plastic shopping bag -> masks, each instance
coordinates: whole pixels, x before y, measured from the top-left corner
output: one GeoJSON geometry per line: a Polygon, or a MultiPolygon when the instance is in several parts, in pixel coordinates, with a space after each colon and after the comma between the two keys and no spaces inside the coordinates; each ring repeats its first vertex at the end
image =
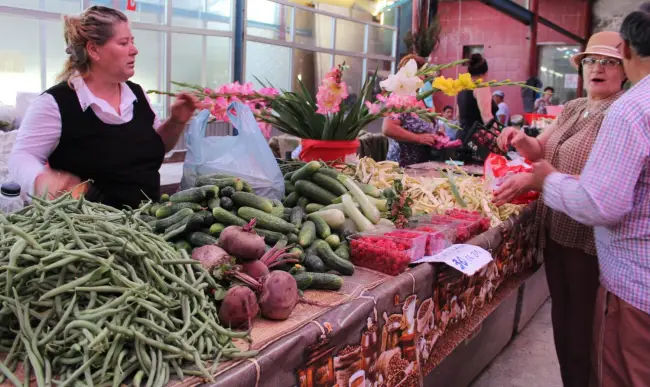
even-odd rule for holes
{"type": "MultiPolygon", "coordinates": [[[[490,181],[490,187],[493,191],[508,177],[514,174],[521,173],[530,173],[532,170],[532,166],[529,161],[516,154],[511,161],[507,160],[504,156],[493,153],[490,153],[484,163],[484,177],[490,181]]],[[[511,201],[512,204],[527,204],[537,199],[540,193],[534,191],[530,191],[523,194],[511,201]]]]}
{"type": "Polygon", "coordinates": [[[201,111],[195,118],[185,134],[187,149],[181,184],[181,190],[193,187],[198,176],[220,173],[233,175],[241,178],[249,182],[257,194],[268,198],[281,200],[284,195],[284,181],[283,176],[269,146],[264,138],[254,117],[249,107],[239,102],[233,102],[228,108],[228,116],[235,130],[233,136],[205,136],[209,115],[207,110],[201,111]]]}

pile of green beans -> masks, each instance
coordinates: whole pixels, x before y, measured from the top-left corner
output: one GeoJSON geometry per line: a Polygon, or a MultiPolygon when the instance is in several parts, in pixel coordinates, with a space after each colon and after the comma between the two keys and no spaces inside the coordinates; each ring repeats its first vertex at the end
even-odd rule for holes
{"type": "Polygon", "coordinates": [[[0,216],[0,350],[8,354],[0,366],[0,382],[7,380],[15,385],[24,384],[13,373],[20,361],[24,363],[25,381],[34,376],[39,386],[119,386],[124,383],[149,387],[166,385],[170,377],[200,376],[211,381],[220,360],[244,358],[256,355],[254,351],[242,352],[232,343],[235,338],[248,339],[247,332],[234,332],[219,325],[217,309],[209,293],[220,287],[204,269],[183,252],[178,252],[150,229],[139,216],[147,207],[134,211],[120,211],[104,205],[71,198],[68,194],[51,202],[35,198],[31,205],[15,213],[0,216]]]}

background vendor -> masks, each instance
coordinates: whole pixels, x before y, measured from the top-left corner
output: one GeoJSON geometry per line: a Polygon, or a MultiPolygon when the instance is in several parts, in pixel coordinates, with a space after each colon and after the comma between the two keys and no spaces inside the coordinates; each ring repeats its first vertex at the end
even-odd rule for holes
{"type": "Polygon", "coordinates": [[[94,5],[78,16],[66,16],[64,31],[68,58],[58,84],[45,92],[31,104],[24,118],[9,160],[10,173],[27,194],[40,196],[47,192],[50,198],[58,196],[85,181],[93,180],[85,198],[116,207],[128,206],[135,207],[146,198],[157,199],[160,194],[160,180],[159,171],[166,153],[174,147],[197,106],[197,100],[190,95],[180,94],[172,106],[170,118],[163,122],[156,116],[142,87],[127,80],[134,75],[135,58],[138,53],[126,16],[118,10],[94,5]]]}
{"type": "MultiPolygon", "coordinates": [[[[459,132],[457,138],[466,143],[468,134],[473,126],[478,122],[482,124],[486,124],[494,118],[498,110],[497,104],[493,101],[490,87],[482,87],[471,90],[464,90],[460,92],[457,98],[459,124],[463,130],[459,132]]],[[[481,79],[485,79],[489,69],[486,59],[480,54],[473,54],[468,64],[468,71],[474,81],[481,79]]]]}

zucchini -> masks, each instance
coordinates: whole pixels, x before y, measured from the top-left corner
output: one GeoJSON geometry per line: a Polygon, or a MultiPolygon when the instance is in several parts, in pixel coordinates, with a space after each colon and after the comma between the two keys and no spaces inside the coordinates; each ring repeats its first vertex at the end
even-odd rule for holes
{"type": "Polygon", "coordinates": [[[221,199],[217,197],[216,197],[209,200],[208,201],[208,205],[207,207],[211,210],[213,210],[215,208],[220,207],[220,203],[221,199]]]}
{"type": "Polygon", "coordinates": [[[210,235],[218,237],[223,230],[224,230],[226,226],[223,224],[219,223],[215,223],[211,225],[209,229],[209,233],[210,235]]]}
{"type": "Polygon", "coordinates": [[[336,209],[331,209],[329,210],[324,210],[316,212],[309,216],[314,215],[319,216],[325,220],[325,221],[330,227],[335,229],[341,226],[345,221],[345,215],[343,211],[336,209]]]}
{"type": "Polygon", "coordinates": [[[295,191],[295,185],[289,181],[286,181],[285,179],[285,193],[289,194],[290,193],[295,191]]]}
{"type": "Polygon", "coordinates": [[[207,185],[209,186],[205,186],[199,187],[204,190],[206,194],[206,198],[210,199],[213,198],[219,197],[219,187],[215,185],[207,185]]]}
{"type": "Polygon", "coordinates": [[[254,228],[255,232],[259,235],[263,237],[264,237],[265,243],[268,244],[274,245],[279,241],[288,238],[283,234],[281,233],[260,228],[254,228]]]}
{"type": "Polygon", "coordinates": [[[351,235],[356,234],[358,231],[355,224],[353,220],[349,218],[346,218],[344,222],[337,230],[340,235],[345,239],[351,235]]]}
{"type": "Polygon", "coordinates": [[[192,248],[191,244],[185,240],[181,240],[175,243],[175,248],[180,251],[180,250],[184,250],[189,254],[191,254],[192,248]]]}
{"type": "Polygon", "coordinates": [[[315,245],[315,250],[317,254],[323,261],[326,266],[344,275],[352,275],[354,272],[354,265],[350,262],[343,259],[336,255],[327,242],[323,241],[318,241],[316,247],[315,245]]]}
{"type": "Polygon", "coordinates": [[[217,207],[212,211],[214,219],[218,222],[223,224],[227,226],[232,225],[241,226],[239,227],[247,226],[248,222],[233,214],[227,210],[221,207],[217,207]]]}
{"type": "Polygon", "coordinates": [[[363,193],[369,196],[377,199],[381,197],[382,191],[378,189],[378,188],[374,186],[369,184],[357,183],[357,184],[361,189],[363,193]]]}
{"type": "Polygon", "coordinates": [[[312,280],[309,289],[329,290],[336,291],[342,289],[344,279],[337,275],[333,274],[325,273],[306,272],[300,274],[305,274],[311,277],[312,280]]]}
{"type": "Polygon", "coordinates": [[[302,207],[296,206],[291,211],[290,218],[290,222],[299,228],[301,227],[303,219],[305,215],[305,213],[302,207]]]}
{"type": "Polygon", "coordinates": [[[318,171],[318,173],[322,174],[334,179],[337,179],[339,174],[338,170],[334,169],[327,166],[322,166],[318,171]]]}
{"type": "Polygon", "coordinates": [[[336,199],[336,195],[333,194],[310,181],[300,180],[295,183],[296,191],[302,195],[310,199],[314,202],[321,204],[326,205],[332,204],[332,200],[336,199]]]}
{"type": "Polygon", "coordinates": [[[338,248],[340,244],[341,244],[340,239],[337,234],[333,234],[328,237],[325,240],[330,246],[333,250],[334,249],[338,248]]]}
{"type": "Polygon", "coordinates": [[[319,170],[321,166],[320,162],[316,161],[311,161],[303,166],[294,173],[291,177],[290,181],[295,184],[298,181],[304,179],[308,179],[315,173],[319,170]]]}
{"type": "Polygon", "coordinates": [[[317,233],[320,238],[325,239],[331,235],[331,230],[329,226],[325,220],[321,216],[313,214],[308,215],[308,219],[312,221],[315,225],[317,233]]]}
{"type": "Polygon", "coordinates": [[[224,209],[230,211],[234,209],[234,204],[232,199],[227,197],[222,197],[220,200],[220,207],[224,209]]]}
{"type": "Polygon", "coordinates": [[[292,274],[294,279],[296,280],[297,288],[300,290],[305,290],[309,288],[312,282],[312,276],[304,272],[300,273],[292,274]]]}
{"type": "Polygon", "coordinates": [[[371,221],[366,218],[357,208],[349,194],[342,195],[342,201],[345,208],[345,214],[354,221],[357,230],[363,232],[371,230],[375,227],[374,226],[371,221]]]}
{"type": "Polygon", "coordinates": [[[304,209],[309,203],[310,205],[310,200],[307,198],[303,196],[302,198],[301,196],[296,204],[296,206],[304,209]]]}
{"type": "Polygon", "coordinates": [[[164,219],[158,220],[155,225],[155,229],[159,231],[165,230],[171,226],[179,222],[187,220],[195,212],[189,208],[183,208],[174,214],[164,219]]]}
{"type": "Polygon", "coordinates": [[[308,214],[316,212],[322,210],[325,206],[315,203],[309,203],[305,208],[305,212],[308,214]]]}
{"type": "Polygon", "coordinates": [[[308,271],[319,273],[325,272],[327,268],[321,259],[317,255],[313,254],[308,254],[303,261],[304,266],[306,267],[308,271]]]}
{"type": "Polygon", "coordinates": [[[350,261],[350,251],[348,241],[341,243],[338,248],[334,251],[336,255],[348,261],[350,261]]]}
{"type": "Polygon", "coordinates": [[[163,203],[168,202],[170,198],[171,197],[167,194],[162,194],[160,198],[160,202],[163,203]]]}
{"type": "Polygon", "coordinates": [[[287,196],[283,203],[286,208],[291,208],[295,207],[297,203],[300,198],[300,194],[294,191],[287,196]]]}
{"type": "Polygon", "coordinates": [[[182,203],[175,203],[168,205],[164,205],[157,209],[155,213],[156,218],[163,219],[168,217],[176,213],[182,209],[188,208],[194,211],[198,211],[202,209],[201,204],[195,203],[184,202],[182,203]]]}
{"type": "Polygon", "coordinates": [[[240,207],[237,212],[240,217],[248,221],[252,220],[254,218],[258,219],[256,225],[261,228],[286,234],[296,231],[296,227],[292,224],[272,215],[254,208],[248,207],[240,207]]]}
{"type": "MultiPolygon", "coordinates": [[[[369,201],[367,197],[364,193],[356,184],[353,180],[348,177],[344,175],[339,175],[339,181],[343,183],[349,190],[351,195],[360,206],[361,210],[367,219],[373,224],[377,224],[380,218],[380,212],[375,205],[369,201]]],[[[354,223],[357,223],[356,219],[354,223]]],[[[357,225],[361,229],[358,223],[357,225]]]]}
{"type": "Polygon", "coordinates": [[[203,211],[197,212],[191,215],[186,225],[186,231],[193,231],[201,229],[209,226],[213,223],[214,219],[213,215],[208,211],[203,211]]]}
{"type": "Polygon", "coordinates": [[[231,199],[237,206],[242,207],[249,207],[258,209],[267,213],[271,213],[273,209],[273,205],[270,201],[266,199],[250,193],[242,192],[237,192],[232,195],[231,199]]]}
{"type": "Polygon", "coordinates": [[[348,192],[345,186],[338,181],[336,179],[321,173],[315,173],[311,178],[312,181],[322,188],[332,193],[337,196],[343,195],[348,192]]]}
{"type": "Polygon", "coordinates": [[[220,193],[220,196],[223,197],[227,197],[229,198],[236,192],[234,188],[229,186],[224,188],[223,188],[220,193]]]}
{"type": "Polygon", "coordinates": [[[316,238],[316,227],[314,222],[307,220],[303,225],[300,231],[299,236],[299,244],[304,247],[309,247],[313,243],[316,238]]]}
{"type": "Polygon", "coordinates": [[[203,188],[199,187],[200,188],[192,188],[182,191],[176,193],[170,196],[170,201],[173,203],[186,202],[190,202],[199,203],[207,198],[206,192],[203,188]]]}
{"type": "Polygon", "coordinates": [[[201,232],[193,232],[188,235],[188,240],[191,245],[195,247],[199,247],[207,245],[215,245],[219,242],[217,239],[211,236],[201,232]]]}

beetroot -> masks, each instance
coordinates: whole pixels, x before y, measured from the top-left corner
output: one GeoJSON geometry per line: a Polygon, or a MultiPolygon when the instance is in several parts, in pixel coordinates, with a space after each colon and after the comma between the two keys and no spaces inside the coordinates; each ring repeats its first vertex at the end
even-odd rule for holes
{"type": "Polygon", "coordinates": [[[230,254],[243,261],[248,261],[260,259],[265,253],[266,245],[262,236],[260,236],[253,230],[256,220],[252,219],[250,223],[243,227],[235,226],[229,226],[222,231],[219,238],[219,245],[230,254]]]}
{"type": "Polygon", "coordinates": [[[277,320],[286,320],[291,314],[299,300],[299,295],[296,281],[291,274],[281,271],[274,271],[262,279],[262,289],[259,303],[261,310],[263,316],[270,319],[277,320]]]}
{"type": "Polygon", "coordinates": [[[267,276],[270,272],[266,264],[260,260],[255,260],[242,263],[242,268],[243,272],[247,274],[254,279],[259,281],[263,277],[267,276]]]}
{"type": "Polygon", "coordinates": [[[255,294],[252,290],[244,286],[235,286],[228,290],[223,300],[219,309],[219,318],[221,323],[232,328],[237,328],[245,326],[250,327],[252,320],[259,312],[259,308],[255,294]]]}
{"type": "Polygon", "coordinates": [[[232,261],[232,257],[229,256],[228,253],[221,248],[215,245],[207,245],[194,249],[191,258],[200,262],[204,269],[210,271],[222,265],[226,264],[230,264],[232,261]]]}

